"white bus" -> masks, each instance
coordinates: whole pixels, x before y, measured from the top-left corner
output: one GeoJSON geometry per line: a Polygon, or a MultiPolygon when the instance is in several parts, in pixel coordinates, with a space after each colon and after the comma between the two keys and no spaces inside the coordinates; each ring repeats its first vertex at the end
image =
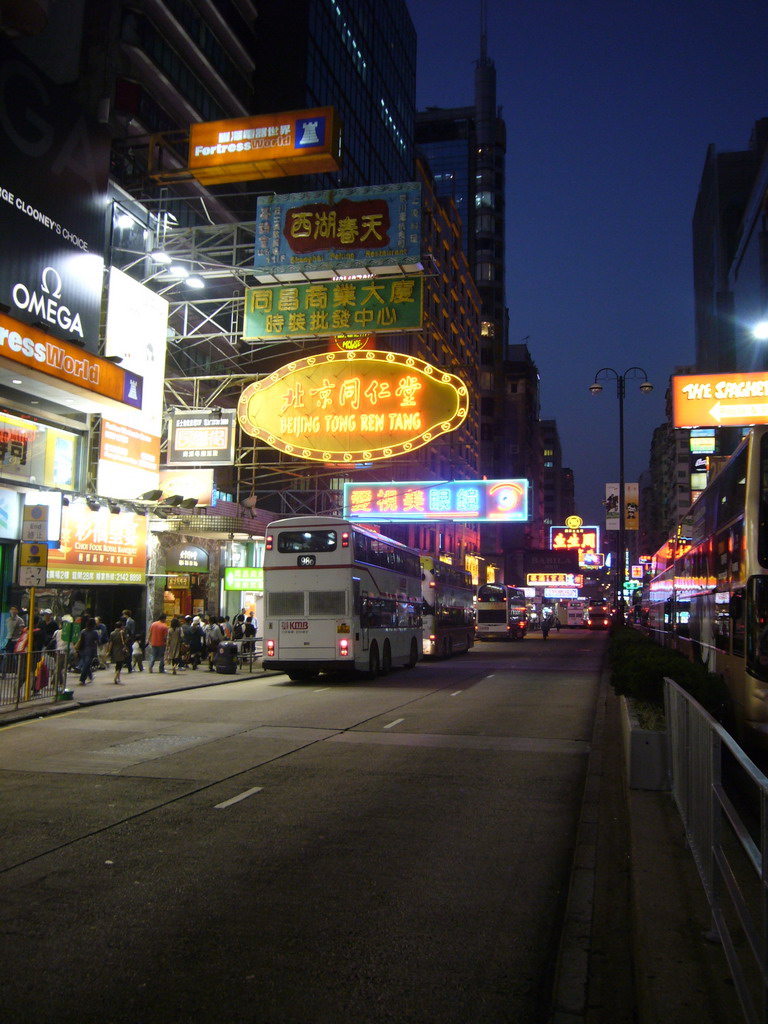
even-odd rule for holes
{"type": "Polygon", "coordinates": [[[321,671],[336,673],[366,672],[371,679],[395,666],[414,667],[422,651],[421,570],[418,553],[393,540],[332,516],[310,516],[274,521],[267,529],[264,562],[264,667],[282,670],[294,681],[306,680],[321,671]]]}
{"type": "Polygon", "coordinates": [[[422,555],[420,559],[422,576],[423,652],[425,656],[449,657],[458,652],[467,651],[474,645],[475,624],[474,591],[471,574],[467,571],[431,556],[422,555]]]}
{"type": "Polygon", "coordinates": [[[527,602],[524,590],[503,584],[489,583],[480,586],[477,591],[477,616],[476,637],[481,640],[507,639],[514,640],[522,640],[526,635],[528,624],[527,602]]]}

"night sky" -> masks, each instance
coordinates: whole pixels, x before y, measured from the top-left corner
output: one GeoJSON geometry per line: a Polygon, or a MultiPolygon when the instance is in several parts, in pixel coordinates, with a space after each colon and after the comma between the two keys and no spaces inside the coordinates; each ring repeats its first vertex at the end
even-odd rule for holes
{"type": "MultiPolygon", "coordinates": [[[[507,300],[512,344],[526,339],[541,376],[541,415],[557,419],[565,464],[576,472],[577,511],[589,522],[603,523],[604,484],[618,479],[618,404],[615,385],[608,384],[598,398],[587,391],[597,371],[606,365],[621,373],[637,364],[646,370],[656,389],[647,397],[629,380],[625,405],[626,480],[635,480],[648,463],[653,428],[665,421],[665,391],[675,367],[690,365],[695,357],[691,243],[691,223],[707,147],[713,142],[719,151],[747,149],[754,121],[768,115],[768,2],[755,0],[488,0],[488,52],[497,68],[497,99],[507,126],[507,300]]],[[[473,103],[474,67],[480,48],[480,0],[406,0],[418,34],[417,106],[461,106],[473,103]]]]}

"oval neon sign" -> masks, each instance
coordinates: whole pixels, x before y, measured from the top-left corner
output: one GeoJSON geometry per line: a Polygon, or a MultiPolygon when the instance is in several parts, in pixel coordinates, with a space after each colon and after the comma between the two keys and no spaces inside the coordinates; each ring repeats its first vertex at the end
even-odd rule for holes
{"type": "Polygon", "coordinates": [[[455,429],[465,420],[468,410],[468,388],[459,378],[412,356],[371,350],[319,354],[289,363],[267,377],[248,386],[240,396],[237,412],[240,426],[247,434],[295,457],[312,461],[349,463],[375,461],[406,454],[455,429]]]}

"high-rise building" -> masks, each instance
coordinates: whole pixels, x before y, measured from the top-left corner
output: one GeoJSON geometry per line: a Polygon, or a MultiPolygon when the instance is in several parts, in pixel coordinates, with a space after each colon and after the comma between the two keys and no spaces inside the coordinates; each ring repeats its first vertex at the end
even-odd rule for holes
{"type": "Polygon", "coordinates": [[[525,344],[509,346],[505,283],[506,149],[506,126],[496,102],[496,72],[493,60],[488,56],[486,24],[481,25],[480,53],[475,72],[473,105],[459,108],[429,108],[416,114],[416,146],[428,161],[437,194],[453,199],[463,222],[462,241],[481,299],[480,380],[480,471],[490,478],[522,477],[531,481],[532,521],[525,526],[482,528],[482,550],[484,558],[504,564],[506,551],[543,544],[543,470],[539,426],[539,376],[525,344]]]}

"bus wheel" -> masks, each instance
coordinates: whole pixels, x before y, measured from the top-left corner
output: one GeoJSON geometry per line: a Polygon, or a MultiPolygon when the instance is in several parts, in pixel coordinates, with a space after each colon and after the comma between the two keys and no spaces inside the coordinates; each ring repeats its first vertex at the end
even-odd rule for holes
{"type": "Polygon", "coordinates": [[[309,682],[313,677],[314,673],[307,671],[294,671],[286,673],[292,682],[309,682]]]}
{"type": "Polygon", "coordinates": [[[409,655],[409,659],[407,663],[407,668],[414,668],[418,661],[418,653],[417,644],[415,638],[412,637],[409,655]]]}
{"type": "Polygon", "coordinates": [[[368,676],[370,679],[374,679],[379,675],[380,669],[378,648],[375,642],[371,646],[369,657],[369,667],[368,676]]]}
{"type": "Polygon", "coordinates": [[[381,669],[381,675],[386,675],[391,671],[392,665],[391,647],[390,646],[389,641],[384,641],[381,669]]]}

